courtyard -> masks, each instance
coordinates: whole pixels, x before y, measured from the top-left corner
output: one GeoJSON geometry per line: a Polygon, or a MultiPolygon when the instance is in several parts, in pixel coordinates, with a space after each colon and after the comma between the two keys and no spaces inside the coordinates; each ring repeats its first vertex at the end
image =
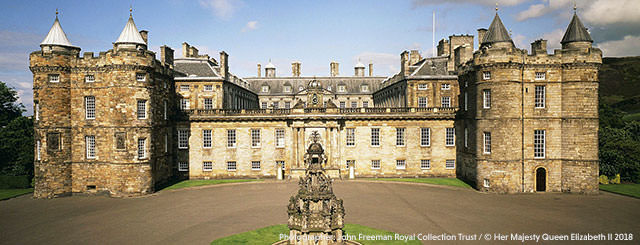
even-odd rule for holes
{"type": "MultiPolygon", "coordinates": [[[[287,223],[286,207],[290,196],[297,190],[297,183],[292,181],[285,182],[265,181],[261,182],[228,184],[173,190],[164,190],[152,195],[135,198],[119,198],[76,196],[46,200],[34,199],[27,195],[0,202],[0,243],[11,244],[40,244],[45,243],[62,244],[207,244],[216,239],[267,226],[287,223]]],[[[337,197],[343,199],[346,212],[346,223],[357,224],[404,234],[479,234],[508,233],[541,234],[600,233],[633,233],[636,241],[640,227],[640,199],[603,192],[596,195],[562,194],[556,193],[505,195],[478,192],[472,189],[422,184],[389,182],[358,181],[335,181],[333,186],[337,197]]]]}

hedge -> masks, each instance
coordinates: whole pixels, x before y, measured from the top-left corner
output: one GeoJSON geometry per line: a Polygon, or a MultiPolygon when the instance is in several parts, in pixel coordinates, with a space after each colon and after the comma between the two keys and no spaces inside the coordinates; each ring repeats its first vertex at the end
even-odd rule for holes
{"type": "Polygon", "coordinates": [[[31,181],[30,181],[29,177],[25,175],[21,176],[12,176],[0,175],[0,189],[5,189],[26,188],[30,188],[31,181]]]}

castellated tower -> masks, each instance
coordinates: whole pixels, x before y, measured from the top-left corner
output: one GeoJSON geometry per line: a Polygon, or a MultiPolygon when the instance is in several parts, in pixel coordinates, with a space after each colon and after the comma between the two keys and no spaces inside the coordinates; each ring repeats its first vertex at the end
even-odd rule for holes
{"type": "Polygon", "coordinates": [[[525,192],[571,192],[594,193],[598,191],[598,84],[597,75],[602,55],[600,50],[592,47],[592,39],[575,13],[562,41],[562,49],[555,50],[553,54],[547,54],[545,39],[532,43],[532,53],[528,54],[526,50],[516,48],[497,13],[472,60],[460,66],[461,109],[459,119],[456,123],[458,138],[458,157],[457,175],[475,184],[478,190],[506,193],[525,192]]]}
{"type": "MultiPolygon", "coordinates": [[[[33,73],[34,104],[36,117],[35,126],[36,153],[35,166],[35,186],[34,197],[47,198],[74,193],[106,193],[112,195],[138,195],[152,192],[155,186],[162,184],[172,175],[170,145],[172,126],[170,122],[173,114],[175,102],[171,64],[173,57],[164,57],[162,62],[155,59],[155,54],[147,49],[146,31],[139,33],[131,17],[115,43],[114,48],[95,57],[89,52],[79,55],[80,49],[69,42],[56,16],[53,26],[41,45],[41,50],[30,53],[30,68],[33,73]]],[[[163,46],[165,55],[174,53],[168,48],[163,46]]]]}

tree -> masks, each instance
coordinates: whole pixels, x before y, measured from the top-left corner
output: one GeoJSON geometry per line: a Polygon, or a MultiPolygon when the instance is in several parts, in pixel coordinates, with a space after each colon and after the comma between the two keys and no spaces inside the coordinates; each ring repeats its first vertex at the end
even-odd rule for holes
{"type": "Polygon", "coordinates": [[[640,122],[636,121],[630,121],[626,122],[622,120],[622,112],[616,109],[605,105],[601,105],[600,110],[599,152],[600,164],[600,174],[610,177],[616,176],[616,174],[620,174],[622,180],[630,182],[640,183],[640,122]]]}
{"type": "Polygon", "coordinates": [[[24,175],[33,176],[34,145],[33,134],[33,123],[32,119],[22,115],[24,105],[15,103],[18,101],[17,92],[11,88],[7,87],[5,83],[0,82],[0,143],[0,175],[24,175]]]}

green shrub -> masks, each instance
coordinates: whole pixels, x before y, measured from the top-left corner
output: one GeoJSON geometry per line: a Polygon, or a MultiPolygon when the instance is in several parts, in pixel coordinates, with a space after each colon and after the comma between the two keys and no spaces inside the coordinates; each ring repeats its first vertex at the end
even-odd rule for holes
{"type": "Polygon", "coordinates": [[[600,175],[599,179],[599,183],[602,184],[609,184],[609,180],[607,176],[605,175],[600,175]]]}
{"type": "Polygon", "coordinates": [[[29,176],[12,176],[0,175],[0,189],[8,189],[25,188],[29,188],[30,186],[30,181],[28,177],[29,176]]]}

